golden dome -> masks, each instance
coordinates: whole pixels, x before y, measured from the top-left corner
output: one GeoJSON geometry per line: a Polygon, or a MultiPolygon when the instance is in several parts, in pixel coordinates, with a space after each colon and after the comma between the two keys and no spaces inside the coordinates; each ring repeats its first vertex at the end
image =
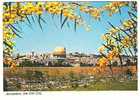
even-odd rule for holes
{"type": "Polygon", "coordinates": [[[65,55],[66,53],[66,49],[63,47],[56,47],[54,50],[53,54],[56,55],[65,55]]]}

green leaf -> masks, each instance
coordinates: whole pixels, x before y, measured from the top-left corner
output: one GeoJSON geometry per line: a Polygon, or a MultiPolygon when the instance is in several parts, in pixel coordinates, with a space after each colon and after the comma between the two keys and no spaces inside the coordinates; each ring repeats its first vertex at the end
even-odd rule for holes
{"type": "Polygon", "coordinates": [[[129,33],[126,32],[126,30],[119,28],[122,32],[123,32],[128,36],[130,37],[129,33]]]}
{"type": "Polygon", "coordinates": [[[115,29],[117,28],[112,24],[109,22],[108,23],[109,25],[115,29]]]}
{"type": "Polygon", "coordinates": [[[104,44],[101,45],[105,46],[108,50],[112,50],[110,49],[112,48],[104,44]]]}
{"type": "Polygon", "coordinates": [[[2,42],[11,49],[12,49],[14,48],[5,41],[2,42]]]}
{"type": "Polygon", "coordinates": [[[14,60],[25,57],[27,56],[25,55],[21,56],[17,56],[14,60]]]}
{"type": "Polygon", "coordinates": [[[11,24],[9,24],[9,27],[20,33],[21,33],[18,29],[11,24]]]}
{"type": "Polygon", "coordinates": [[[8,8],[8,4],[9,3],[5,2],[2,4],[6,6],[6,8],[8,8]]]}
{"type": "Polygon", "coordinates": [[[13,33],[20,38],[23,38],[18,34],[17,34],[12,28],[13,33]]]}
{"type": "Polygon", "coordinates": [[[69,17],[65,17],[65,18],[62,24],[61,25],[61,29],[62,29],[68,18],[69,17]]]}
{"type": "Polygon", "coordinates": [[[39,15],[38,18],[38,22],[41,29],[43,32],[43,29],[41,23],[41,15],[39,15]]]}
{"type": "Polygon", "coordinates": [[[77,25],[76,20],[75,18],[74,25],[74,29],[76,33],[76,27],[77,25]]]}
{"type": "Polygon", "coordinates": [[[31,17],[34,23],[35,23],[35,20],[33,14],[31,17]]]}
{"type": "Polygon", "coordinates": [[[105,57],[106,59],[107,57],[107,56],[101,52],[100,51],[101,56],[105,57]]]}
{"type": "Polygon", "coordinates": [[[45,23],[48,23],[43,19],[40,15],[40,20],[45,23]]]}
{"type": "Polygon", "coordinates": [[[29,18],[28,19],[28,15],[26,15],[26,18],[29,24],[32,25],[29,18]]]}
{"type": "Polygon", "coordinates": [[[55,14],[51,14],[52,19],[54,19],[55,14]]]}
{"type": "Polygon", "coordinates": [[[128,12],[129,16],[132,17],[137,18],[137,16],[133,13],[129,11],[128,12]]]}
{"type": "Polygon", "coordinates": [[[61,10],[60,19],[60,23],[62,24],[63,12],[63,10],[61,10]]]}
{"type": "Polygon", "coordinates": [[[9,27],[12,31],[15,35],[16,33],[16,37],[17,35],[19,38],[23,38],[18,34],[17,33],[17,32],[21,33],[19,30],[12,25],[9,25],[12,27],[9,27]]]}
{"type": "Polygon", "coordinates": [[[120,16],[121,15],[121,11],[120,7],[117,7],[119,11],[120,16]]]}
{"type": "Polygon", "coordinates": [[[69,22],[67,22],[67,25],[69,29],[70,27],[69,22]]]}
{"type": "Polygon", "coordinates": [[[17,15],[20,16],[19,12],[20,8],[20,6],[19,2],[17,2],[17,6],[16,11],[17,9],[17,15]]]}
{"type": "Polygon", "coordinates": [[[9,2],[8,5],[10,12],[10,16],[11,14],[11,2],[9,2]]]}

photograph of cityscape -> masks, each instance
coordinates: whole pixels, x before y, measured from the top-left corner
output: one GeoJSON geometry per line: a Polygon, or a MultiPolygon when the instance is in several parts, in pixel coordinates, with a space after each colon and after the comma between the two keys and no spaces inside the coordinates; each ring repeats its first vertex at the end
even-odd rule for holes
{"type": "Polygon", "coordinates": [[[26,1],[20,2],[14,1],[16,2],[4,2],[3,5],[3,91],[111,91],[121,91],[137,91],[138,87],[137,62],[137,2],[135,1],[26,1]]]}

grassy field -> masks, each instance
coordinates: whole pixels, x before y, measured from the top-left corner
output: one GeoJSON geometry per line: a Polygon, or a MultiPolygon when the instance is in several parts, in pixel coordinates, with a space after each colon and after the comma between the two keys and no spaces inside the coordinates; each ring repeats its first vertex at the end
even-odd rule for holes
{"type": "MultiPolygon", "coordinates": [[[[133,73],[137,73],[136,68],[135,66],[123,67],[113,67],[113,77],[114,78],[110,77],[110,72],[109,68],[106,68],[104,73],[98,72],[97,67],[80,67],[76,66],[78,67],[22,67],[18,67],[15,72],[11,72],[10,68],[4,68],[4,78],[20,77],[21,78],[25,79],[25,80],[29,78],[39,80],[31,76],[35,74],[31,72],[35,72],[37,71],[41,72],[44,76],[45,74],[44,78],[50,78],[49,82],[50,81],[52,81],[52,78],[55,78],[55,82],[63,83],[63,81],[66,81],[74,79],[76,80],[73,88],[73,85],[69,85],[72,87],[68,88],[48,88],[47,91],[99,91],[97,90],[102,91],[108,90],[106,91],[117,90],[137,90],[137,76],[132,77],[130,80],[124,77],[120,76],[119,77],[116,75],[125,75],[121,73],[123,73],[129,68],[132,72],[133,73]],[[84,80],[86,79],[82,78],[80,80],[81,75],[88,75],[84,77],[89,78],[87,79],[92,80],[88,77],[93,76],[95,76],[93,83],[92,82],[88,85],[85,85],[81,86],[77,85],[78,81],[84,80]],[[73,74],[70,74],[71,72],[74,73],[74,76],[70,76],[73,74]],[[76,87],[75,85],[76,83],[76,87]],[[72,77],[74,78],[71,78],[72,77]]],[[[43,90],[41,91],[45,91],[47,90],[43,90]]],[[[86,84],[84,83],[83,83],[81,84],[86,84]]],[[[38,84],[37,82],[36,84],[38,84]]]]}
{"type": "Polygon", "coordinates": [[[103,83],[101,82],[97,82],[95,85],[94,83],[86,87],[81,87],[73,88],[59,89],[51,89],[48,91],[136,91],[138,89],[137,85],[137,81],[135,80],[130,80],[132,81],[121,82],[115,81],[111,81],[103,83]]]}
{"type": "MultiPolygon", "coordinates": [[[[48,73],[48,75],[52,76],[59,75],[63,76],[64,75],[68,74],[72,72],[78,74],[82,73],[83,74],[91,75],[100,74],[100,75],[103,74],[110,74],[110,69],[107,67],[104,71],[104,73],[99,72],[98,68],[96,67],[81,67],[78,66],[74,67],[17,67],[16,70],[17,73],[23,73],[30,70],[31,71],[38,71],[48,73]]],[[[113,73],[114,74],[119,74],[126,71],[128,68],[133,72],[131,73],[136,73],[136,66],[130,66],[128,67],[112,67],[113,73]]],[[[9,73],[10,69],[11,68],[4,68],[4,75],[7,75],[9,73]]]]}

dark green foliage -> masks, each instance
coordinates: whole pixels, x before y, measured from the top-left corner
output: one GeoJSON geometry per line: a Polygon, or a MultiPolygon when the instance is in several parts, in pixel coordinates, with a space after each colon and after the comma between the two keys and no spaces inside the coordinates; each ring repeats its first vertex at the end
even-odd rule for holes
{"type": "Polygon", "coordinates": [[[9,90],[7,89],[8,85],[6,79],[4,77],[3,82],[3,90],[5,91],[9,90]]]}
{"type": "Polygon", "coordinates": [[[25,60],[21,63],[20,63],[19,67],[24,67],[22,66],[27,67],[31,67],[42,66],[46,66],[44,64],[37,62],[32,62],[28,60],[25,60]]]}
{"type": "Polygon", "coordinates": [[[44,78],[43,77],[43,73],[39,71],[35,71],[33,76],[38,79],[44,78]]]}

